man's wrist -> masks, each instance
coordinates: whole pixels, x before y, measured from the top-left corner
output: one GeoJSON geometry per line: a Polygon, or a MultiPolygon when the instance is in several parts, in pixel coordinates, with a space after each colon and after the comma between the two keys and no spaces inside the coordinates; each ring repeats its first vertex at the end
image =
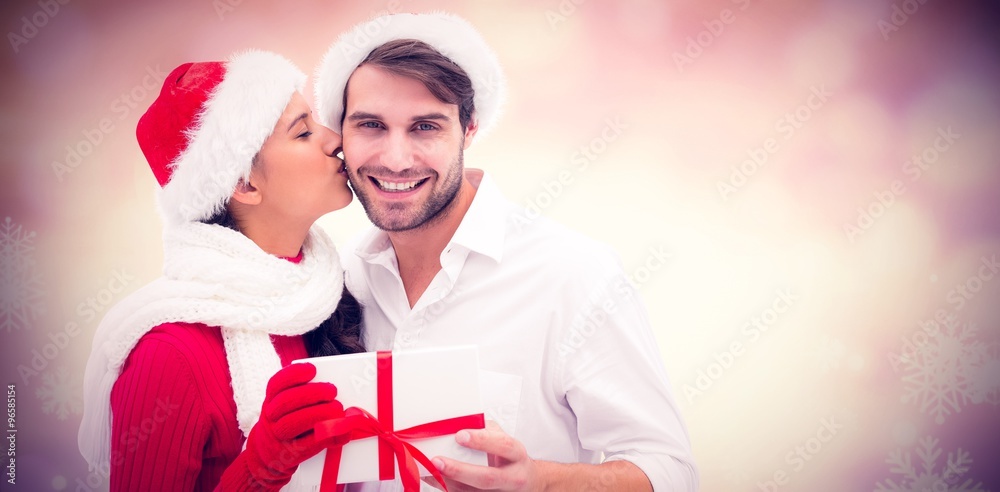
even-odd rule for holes
{"type": "Polygon", "coordinates": [[[535,478],[530,490],[541,492],[560,492],[585,490],[631,490],[652,491],[652,485],[645,473],[636,465],[628,461],[613,461],[600,464],[571,464],[534,460],[535,478]]]}
{"type": "Polygon", "coordinates": [[[552,476],[556,471],[556,463],[539,460],[533,460],[535,471],[535,483],[532,488],[533,492],[549,492],[553,480],[552,476]]]}

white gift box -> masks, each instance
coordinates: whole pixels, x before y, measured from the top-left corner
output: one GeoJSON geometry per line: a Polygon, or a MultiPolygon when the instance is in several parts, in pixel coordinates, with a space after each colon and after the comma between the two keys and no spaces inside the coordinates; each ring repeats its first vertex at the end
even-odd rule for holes
{"type": "MultiPolygon", "coordinates": [[[[419,425],[463,416],[483,414],[479,380],[478,350],[474,345],[444,348],[392,351],[393,430],[397,431],[419,425]]],[[[316,381],[332,382],[338,389],[338,399],[346,408],[358,406],[378,418],[377,352],[304,359],[294,362],[311,362],[317,369],[316,381]]],[[[379,445],[377,436],[350,441],[343,448],[337,483],[379,481],[379,445]]],[[[487,466],[487,454],[458,445],[453,434],[407,441],[430,458],[443,456],[471,464],[487,466]]],[[[283,490],[316,491],[321,478],[327,450],[299,465],[292,482],[283,490]]],[[[418,463],[422,477],[431,473],[418,463]]],[[[394,462],[396,477],[400,477],[398,463],[394,462]]]]}

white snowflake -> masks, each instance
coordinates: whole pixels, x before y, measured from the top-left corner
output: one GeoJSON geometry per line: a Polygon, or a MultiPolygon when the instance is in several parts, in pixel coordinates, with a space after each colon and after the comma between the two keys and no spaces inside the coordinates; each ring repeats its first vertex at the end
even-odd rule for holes
{"type": "Polygon", "coordinates": [[[36,396],[42,400],[42,411],[46,414],[55,414],[59,420],[66,420],[70,414],[81,414],[83,409],[82,395],[77,392],[78,388],[82,386],[82,379],[78,376],[73,378],[65,368],[61,367],[52,372],[42,374],[42,386],[36,389],[36,396]]]}
{"type": "Polygon", "coordinates": [[[32,253],[34,249],[33,241],[36,234],[33,232],[25,232],[21,225],[14,223],[10,217],[6,217],[0,227],[0,265],[5,269],[13,267],[19,267],[24,264],[31,263],[32,253]]]}
{"type": "Polygon", "coordinates": [[[989,402],[994,406],[1000,405],[1000,342],[992,342],[986,346],[982,353],[981,359],[970,374],[970,399],[975,403],[989,402]]]}
{"type": "Polygon", "coordinates": [[[9,332],[25,328],[43,312],[43,294],[41,277],[36,271],[33,257],[35,233],[25,231],[21,225],[14,223],[9,216],[0,225],[0,329],[9,332]]]}
{"type": "Polygon", "coordinates": [[[915,453],[919,461],[915,467],[910,452],[899,449],[890,453],[885,462],[891,466],[889,472],[900,477],[898,483],[890,478],[876,484],[875,492],[894,491],[920,492],[941,490],[971,492],[987,492],[983,487],[982,482],[974,482],[971,478],[962,482],[962,478],[970,469],[973,461],[967,452],[959,448],[953,453],[948,453],[943,469],[937,470],[942,451],[938,446],[939,440],[928,436],[920,440],[915,453]]]}
{"type": "Polygon", "coordinates": [[[976,339],[977,326],[968,323],[961,325],[956,318],[951,317],[940,330],[910,356],[900,359],[904,372],[902,379],[904,387],[903,403],[916,403],[922,413],[934,415],[937,424],[943,424],[947,415],[960,412],[962,408],[971,398],[973,390],[970,380],[983,356],[985,346],[976,339]]]}
{"type": "Polygon", "coordinates": [[[839,340],[831,338],[825,335],[821,341],[814,350],[815,361],[823,373],[825,374],[835,369],[839,369],[841,362],[844,357],[846,350],[844,344],[839,340]]]}

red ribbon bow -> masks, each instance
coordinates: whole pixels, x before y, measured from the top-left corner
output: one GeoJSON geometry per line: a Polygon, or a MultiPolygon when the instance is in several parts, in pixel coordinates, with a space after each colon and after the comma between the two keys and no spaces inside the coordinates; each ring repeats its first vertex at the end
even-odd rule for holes
{"type": "Polygon", "coordinates": [[[391,351],[379,351],[377,356],[378,419],[362,408],[352,407],[346,409],[344,417],[318,423],[313,427],[317,440],[327,442],[328,446],[323,471],[320,492],[335,492],[337,483],[343,447],[350,441],[375,436],[379,441],[379,470],[380,480],[390,480],[395,478],[395,462],[399,463],[404,492],[418,492],[420,483],[420,476],[417,462],[423,465],[447,492],[444,480],[428,457],[406,440],[430,438],[453,434],[463,429],[476,428],[485,428],[484,414],[476,414],[436,421],[400,430],[393,430],[392,364],[391,351]]]}

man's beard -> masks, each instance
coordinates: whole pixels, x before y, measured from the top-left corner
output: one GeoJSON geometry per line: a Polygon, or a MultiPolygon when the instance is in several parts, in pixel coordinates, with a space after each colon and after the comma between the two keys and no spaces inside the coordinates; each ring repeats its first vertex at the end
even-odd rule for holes
{"type": "MultiPolygon", "coordinates": [[[[431,196],[421,203],[413,204],[392,203],[376,205],[377,201],[369,193],[375,192],[364,185],[376,186],[369,178],[360,176],[368,169],[364,165],[352,173],[348,166],[348,177],[355,193],[363,206],[370,221],[379,229],[390,232],[408,231],[425,226],[446,215],[448,211],[454,203],[460,189],[464,173],[464,153],[460,147],[456,159],[449,168],[448,174],[441,181],[439,173],[434,172],[433,177],[436,188],[431,190],[431,196]]],[[[406,173],[401,174],[395,173],[396,177],[406,177],[406,173]]]]}

